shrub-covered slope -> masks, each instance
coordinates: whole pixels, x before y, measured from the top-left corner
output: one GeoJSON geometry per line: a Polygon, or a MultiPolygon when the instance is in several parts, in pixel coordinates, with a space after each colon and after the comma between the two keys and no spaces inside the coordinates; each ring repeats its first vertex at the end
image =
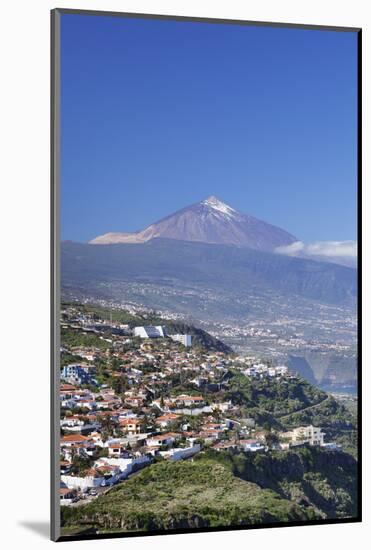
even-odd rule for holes
{"type": "Polygon", "coordinates": [[[280,496],[289,499],[306,510],[313,508],[321,518],[354,517],[357,513],[357,461],[348,453],[326,451],[313,447],[302,447],[285,451],[281,451],[265,453],[236,454],[208,451],[209,458],[217,461],[226,467],[235,475],[243,479],[257,484],[263,488],[272,490],[280,496]]]}
{"type": "Polygon", "coordinates": [[[246,481],[235,476],[228,467],[212,459],[203,459],[198,461],[173,463],[165,462],[152,465],[132,478],[86,506],[62,509],[62,520],[66,534],[77,529],[84,530],[93,525],[101,532],[172,529],[230,526],[277,522],[303,521],[314,517],[314,512],[303,508],[270,490],[260,488],[257,484],[246,481]]]}
{"type": "Polygon", "coordinates": [[[152,465],[122,484],[87,505],[72,508],[62,508],[62,521],[64,534],[83,531],[94,525],[98,532],[127,531],[232,526],[279,522],[303,521],[313,519],[354,517],[356,513],[356,461],[348,454],[311,448],[302,448],[283,452],[239,454],[211,451],[201,454],[194,462],[163,462],[152,465]]]}

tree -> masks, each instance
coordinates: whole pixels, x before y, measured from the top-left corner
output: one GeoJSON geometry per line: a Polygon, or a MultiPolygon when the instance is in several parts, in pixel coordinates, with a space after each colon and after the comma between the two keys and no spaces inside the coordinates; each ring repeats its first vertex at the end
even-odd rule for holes
{"type": "Polygon", "coordinates": [[[267,432],[271,432],[271,426],[268,422],[264,422],[262,428],[263,426],[263,430],[267,432]]]}
{"type": "Polygon", "coordinates": [[[115,391],[115,393],[119,395],[124,393],[129,387],[128,381],[127,380],[124,376],[121,376],[114,379],[112,386],[115,391]]]}
{"type": "Polygon", "coordinates": [[[104,457],[108,457],[108,448],[106,447],[102,448],[100,448],[97,454],[97,457],[100,458],[104,457]]]}
{"type": "Polygon", "coordinates": [[[265,439],[268,446],[270,446],[277,445],[279,442],[279,438],[276,433],[270,432],[266,434],[265,439]]]}
{"type": "Polygon", "coordinates": [[[72,473],[76,475],[81,475],[88,470],[91,466],[91,460],[88,458],[83,457],[79,456],[75,455],[77,456],[74,456],[71,469],[71,473],[72,473]]]}

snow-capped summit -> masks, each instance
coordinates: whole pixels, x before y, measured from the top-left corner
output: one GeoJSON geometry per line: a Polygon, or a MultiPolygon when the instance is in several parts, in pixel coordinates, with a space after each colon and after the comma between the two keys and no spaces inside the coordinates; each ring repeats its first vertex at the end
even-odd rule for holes
{"type": "Polygon", "coordinates": [[[273,251],[276,247],[288,245],[298,240],[293,236],[279,228],[240,212],[214,196],[210,196],[202,201],[184,208],[172,214],[136,233],[108,233],[92,240],[89,244],[141,243],[157,238],[175,239],[185,241],[194,241],[212,244],[226,244],[266,251],[273,251]]]}
{"type": "Polygon", "coordinates": [[[215,210],[216,211],[226,215],[226,216],[231,217],[237,214],[237,211],[225,203],[221,201],[216,197],[212,195],[200,203],[204,205],[215,210]]]}

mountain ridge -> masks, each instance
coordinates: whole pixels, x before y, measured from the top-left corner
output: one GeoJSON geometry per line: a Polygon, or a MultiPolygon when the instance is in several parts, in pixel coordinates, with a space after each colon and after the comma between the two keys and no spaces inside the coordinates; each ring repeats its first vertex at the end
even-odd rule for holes
{"type": "Polygon", "coordinates": [[[356,271],[351,268],[333,264],[275,254],[236,246],[218,245],[169,239],[155,238],[145,243],[133,243],[113,244],[109,246],[93,246],[81,243],[62,243],[62,278],[65,283],[82,285],[101,281],[105,283],[130,280],[140,282],[150,281],[162,284],[176,280],[182,284],[190,282],[219,288],[231,288],[237,293],[244,293],[248,289],[254,287],[274,289],[329,303],[342,303],[355,300],[356,292],[356,271]]]}

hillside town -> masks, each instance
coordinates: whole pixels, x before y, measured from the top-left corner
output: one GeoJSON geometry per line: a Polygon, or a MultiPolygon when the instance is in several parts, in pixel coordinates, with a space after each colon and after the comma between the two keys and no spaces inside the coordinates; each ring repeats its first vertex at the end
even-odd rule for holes
{"type": "Polygon", "coordinates": [[[139,470],[161,460],[174,461],[191,459],[206,448],[221,452],[226,450],[249,453],[285,450],[291,447],[307,445],[335,450],[339,448],[335,442],[326,442],[326,435],[319,426],[303,425],[288,431],[280,431],[244,413],[244,409],[230,391],[231,378],[237,374],[243,378],[269,384],[273,381],[283,386],[296,379],[296,374],[289,371],[287,366],[261,362],[256,358],[202,348],[194,335],[174,333],[170,324],[132,324],[101,317],[70,303],[62,307],[61,317],[60,438],[61,505],[75,506],[95,498],[117,483],[123,482],[139,470]]]}

